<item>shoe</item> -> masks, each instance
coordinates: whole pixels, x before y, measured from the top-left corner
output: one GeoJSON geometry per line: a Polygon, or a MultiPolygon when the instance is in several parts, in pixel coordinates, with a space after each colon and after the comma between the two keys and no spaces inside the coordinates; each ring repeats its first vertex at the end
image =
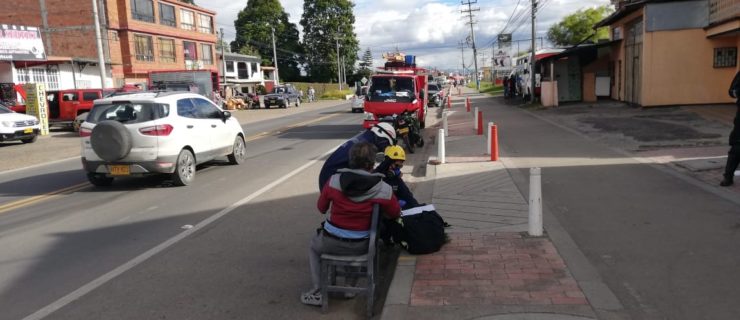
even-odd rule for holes
{"type": "Polygon", "coordinates": [[[720,182],[720,186],[726,187],[724,186],[729,186],[733,185],[733,179],[728,178],[725,178],[720,182]]]}
{"type": "Polygon", "coordinates": [[[321,306],[322,304],[322,296],[320,291],[318,290],[312,290],[301,295],[301,301],[303,304],[315,306],[321,306]]]}

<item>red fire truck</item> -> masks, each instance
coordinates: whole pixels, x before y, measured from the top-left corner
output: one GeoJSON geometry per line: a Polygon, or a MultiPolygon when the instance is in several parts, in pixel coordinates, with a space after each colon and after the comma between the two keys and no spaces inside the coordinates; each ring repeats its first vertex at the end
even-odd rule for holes
{"type": "Polygon", "coordinates": [[[419,122],[421,128],[425,128],[425,117],[427,110],[427,95],[428,71],[423,68],[416,68],[415,57],[410,55],[405,55],[401,53],[389,53],[382,55],[386,60],[385,66],[378,69],[371,79],[367,97],[364,103],[365,116],[362,127],[369,128],[378,122],[381,117],[401,114],[405,111],[414,112],[419,122]]]}

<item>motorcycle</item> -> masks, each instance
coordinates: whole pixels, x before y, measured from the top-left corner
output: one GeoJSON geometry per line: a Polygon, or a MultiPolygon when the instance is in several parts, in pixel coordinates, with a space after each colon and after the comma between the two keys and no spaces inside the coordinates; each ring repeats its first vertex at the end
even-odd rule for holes
{"type": "Polygon", "coordinates": [[[424,141],[421,135],[419,122],[414,112],[408,111],[404,111],[399,115],[395,114],[392,116],[386,116],[379,119],[378,121],[390,123],[396,130],[396,135],[397,139],[403,141],[406,148],[410,153],[415,153],[415,147],[424,147],[424,141]]]}

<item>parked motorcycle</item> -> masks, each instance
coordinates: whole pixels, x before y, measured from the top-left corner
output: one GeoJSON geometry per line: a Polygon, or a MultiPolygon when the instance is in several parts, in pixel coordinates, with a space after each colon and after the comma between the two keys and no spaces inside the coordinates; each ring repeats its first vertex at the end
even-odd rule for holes
{"type": "Polygon", "coordinates": [[[410,153],[415,153],[415,146],[423,147],[424,141],[420,131],[420,124],[415,113],[406,110],[396,117],[396,125],[397,135],[404,143],[404,144],[410,153]]]}

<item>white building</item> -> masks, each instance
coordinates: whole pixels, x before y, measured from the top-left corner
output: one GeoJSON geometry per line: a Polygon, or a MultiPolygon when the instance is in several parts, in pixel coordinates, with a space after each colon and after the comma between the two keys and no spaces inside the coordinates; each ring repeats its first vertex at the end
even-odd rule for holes
{"type": "Polygon", "coordinates": [[[265,78],[261,66],[261,59],[257,57],[227,52],[224,54],[225,74],[224,84],[242,92],[246,92],[255,93],[257,85],[265,85],[265,78]]]}

